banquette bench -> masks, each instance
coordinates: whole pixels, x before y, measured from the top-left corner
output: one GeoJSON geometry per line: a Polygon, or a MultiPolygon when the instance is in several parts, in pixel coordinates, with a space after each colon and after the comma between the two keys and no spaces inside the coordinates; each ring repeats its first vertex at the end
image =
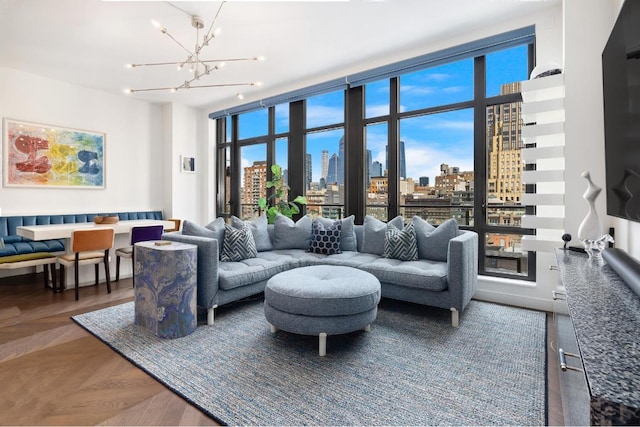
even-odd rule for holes
{"type": "MultiPolygon", "coordinates": [[[[140,211],[136,212],[88,213],[73,214],[43,215],[0,216],[0,270],[11,270],[41,265],[45,267],[45,273],[49,264],[55,264],[55,252],[65,252],[65,239],[57,239],[34,241],[17,234],[17,227],[24,226],[59,224],[82,223],[92,222],[96,216],[117,216],[121,220],[139,220],[143,219],[162,220],[163,216],[162,211],[140,211]]],[[[45,285],[47,285],[47,275],[45,274],[45,285]]]]}

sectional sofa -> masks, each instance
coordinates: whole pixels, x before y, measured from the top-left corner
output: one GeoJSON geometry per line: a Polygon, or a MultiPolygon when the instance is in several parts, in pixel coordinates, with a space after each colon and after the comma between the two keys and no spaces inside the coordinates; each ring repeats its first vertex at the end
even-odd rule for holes
{"type": "Polygon", "coordinates": [[[188,221],[184,221],[182,231],[164,234],[162,239],[194,244],[198,247],[197,302],[199,306],[207,309],[207,324],[214,324],[214,308],[263,292],[267,282],[275,274],[299,267],[315,265],[337,265],[354,267],[375,275],[380,282],[383,297],[451,310],[452,325],[458,327],[459,316],[473,296],[477,285],[478,236],[475,232],[460,230],[453,218],[435,228],[417,216],[405,222],[402,217],[396,217],[387,224],[367,215],[362,225],[355,225],[353,216],[337,221],[306,216],[295,222],[279,214],[273,224],[268,224],[264,216],[252,222],[244,222],[234,217],[229,225],[221,217],[203,227],[188,221]],[[340,228],[338,243],[328,237],[336,234],[336,228],[340,228]]]}

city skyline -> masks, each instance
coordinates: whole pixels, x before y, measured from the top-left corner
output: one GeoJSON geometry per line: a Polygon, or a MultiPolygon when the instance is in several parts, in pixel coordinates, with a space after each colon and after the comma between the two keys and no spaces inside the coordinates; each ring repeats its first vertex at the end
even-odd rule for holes
{"type": "MultiPolygon", "coordinates": [[[[427,177],[432,186],[442,163],[459,166],[460,170],[474,170],[474,131],[473,112],[472,108],[402,119],[399,124],[399,138],[405,145],[406,177],[418,182],[420,177],[427,177]]],[[[473,61],[468,59],[400,76],[400,111],[409,111],[421,108],[471,100],[473,96],[473,61]]],[[[487,96],[499,95],[501,85],[528,79],[526,60],[526,45],[487,54],[487,96]]],[[[307,99],[307,129],[319,128],[344,121],[344,94],[342,90],[307,99]]],[[[329,156],[340,153],[340,141],[344,136],[344,128],[307,133],[307,153],[311,155],[312,182],[319,182],[323,171],[322,152],[326,150],[329,156]]],[[[366,126],[366,149],[371,151],[371,163],[378,161],[382,166],[383,174],[387,164],[388,126],[384,123],[366,126]]],[[[388,80],[366,84],[366,118],[389,114],[389,95],[388,80]]],[[[241,138],[246,138],[266,134],[267,108],[241,115],[241,138]],[[249,125],[252,133],[242,132],[249,125]]],[[[243,168],[251,165],[253,161],[266,159],[266,145],[261,144],[254,146],[244,146],[241,151],[243,168]]],[[[288,108],[276,108],[276,133],[288,131],[288,108]]],[[[276,143],[276,163],[287,169],[286,144],[276,143]]]]}

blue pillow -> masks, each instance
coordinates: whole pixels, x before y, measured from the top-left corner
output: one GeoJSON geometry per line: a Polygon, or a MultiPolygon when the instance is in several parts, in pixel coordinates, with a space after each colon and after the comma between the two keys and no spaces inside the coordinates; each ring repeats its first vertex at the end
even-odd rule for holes
{"type": "MultiPolygon", "coordinates": [[[[364,220],[363,227],[363,240],[361,248],[361,252],[365,253],[369,253],[382,256],[384,252],[385,239],[385,235],[387,223],[383,222],[371,216],[367,215],[364,220]]],[[[397,229],[402,229],[404,225],[403,216],[398,216],[388,222],[388,223],[394,225],[397,229]]]]}
{"type": "Polygon", "coordinates": [[[418,252],[419,259],[424,259],[447,262],[448,250],[448,245],[450,240],[458,236],[459,229],[457,221],[452,218],[446,221],[435,228],[422,219],[416,216],[411,220],[416,229],[418,252]]]}
{"type": "Polygon", "coordinates": [[[396,259],[403,261],[414,261],[418,260],[418,255],[416,235],[415,229],[413,223],[409,222],[402,230],[399,229],[392,224],[387,224],[385,235],[385,240],[384,257],[396,259]]]}
{"type": "Polygon", "coordinates": [[[273,249],[268,230],[268,221],[266,215],[263,215],[253,221],[244,221],[232,215],[231,222],[232,226],[239,228],[244,224],[249,228],[252,233],[256,246],[257,251],[268,251],[273,249]]]}
{"type": "MultiPolygon", "coordinates": [[[[342,229],[341,233],[340,242],[340,247],[341,251],[357,251],[357,239],[354,225],[355,217],[356,216],[352,215],[344,219],[340,220],[342,229]]],[[[318,221],[322,223],[325,227],[331,225],[334,221],[330,219],[318,216],[320,217],[316,217],[314,221],[318,221]]]]}
{"type": "Polygon", "coordinates": [[[312,220],[308,215],[301,218],[296,222],[289,218],[279,213],[276,217],[274,222],[273,243],[273,249],[307,249],[309,247],[311,238],[312,220]]]}
{"type": "Polygon", "coordinates": [[[323,222],[316,220],[312,221],[312,230],[311,243],[307,251],[308,252],[330,255],[341,253],[341,240],[342,224],[340,220],[334,222],[330,225],[325,226],[323,222]]]}
{"type": "Polygon", "coordinates": [[[209,224],[205,226],[201,226],[193,222],[186,220],[184,221],[182,229],[182,234],[196,236],[212,238],[216,238],[221,246],[224,238],[225,225],[224,218],[220,217],[209,224]]]}
{"type": "Polygon", "coordinates": [[[221,256],[221,261],[235,261],[235,262],[250,258],[257,258],[257,252],[255,242],[252,234],[248,227],[243,224],[239,229],[225,224],[225,230],[223,248],[221,256]]]}

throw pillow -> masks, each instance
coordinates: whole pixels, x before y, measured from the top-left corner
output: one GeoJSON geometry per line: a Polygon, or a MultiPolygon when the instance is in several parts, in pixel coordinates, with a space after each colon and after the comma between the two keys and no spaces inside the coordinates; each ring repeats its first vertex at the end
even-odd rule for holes
{"type": "Polygon", "coordinates": [[[334,222],[330,225],[325,226],[323,222],[316,220],[312,221],[312,230],[311,243],[306,252],[310,252],[329,255],[341,253],[341,240],[342,224],[339,220],[334,222]]]}
{"type": "Polygon", "coordinates": [[[219,217],[208,225],[203,227],[193,222],[186,220],[183,222],[182,234],[203,237],[214,238],[218,240],[220,247],[224,239],[225,225],[223,217],[219,217]]]}
{"type": "MultiPolygon", "coordinates": [[[[381,255],[384,253],[385,237],[386,228],[387,224],[371,216],[367,215],[364,220],[363,227],[363,240],[361,248],[361,252],[381,255]]],[[[395,225],[394,226],[399,229],[403,229],[404,223],[402,216],[398,216],[387,223],[389,224],[395,225]]]]}
{"type": "Polygon", "coordinates": [[[236,228],[240,228],[243,224],[247,226],[252,233],[256,246],[257,251],[268,251],[273,249],[268,230],[268,221],[266,215],[263,215],[253,221],[243,221],[239,218],[232,216],[231,221],[231,225],[236,228]]]}
{"type": "Polygon", "coordinates": [[[301,218],[296,222],[281,214],[277,214],[274,224],[273,243],[273,249],[307,249],[310,244],[311,236],[312,220],[308,215],[301,218]]]}
{"type": "Polygon", "coordinates": [[[388,223],[385,231],[385,240],[384,257],[389,258],[398,259],[402,261],[416,261],[418,257],[416,234],[414,226],[412,222],[410,222],[401,230],[388,223]]]}
{"type": "MultiPolygon", "coordinates": [[[[356,216],[352,215],[344,219],[340,220],[342,229],[341,233],[340,242],[340,247],[341,251],[357,251],[357,239],[354,225],[355,217],[356,216]]],[[[317,217],[314,221],[318,221],[322,223],[325,227],[333,224],[335,222],[330,219],[322,217],[317,217]]]]}
{"type": "Polygon", "coordinates": [[[419,259],[427,259],[435,261],[447,261],[448,251],[448,245],[450,240],[457,237],[459,228],[456,220],[452,218],[446,221],[435,228],[422,219],[416,216],[411,220],[416,229],[418,252],[419,259]]]}
{"type": "Polygon", "coordinates": [[[225,231],[223,247],[221,257],[221,261],[239,261],[250,258],[256,258],[257,254],[256,246],[251,232],[249,228],[243,224],[239,229],[225,224],[225,231]]]}

